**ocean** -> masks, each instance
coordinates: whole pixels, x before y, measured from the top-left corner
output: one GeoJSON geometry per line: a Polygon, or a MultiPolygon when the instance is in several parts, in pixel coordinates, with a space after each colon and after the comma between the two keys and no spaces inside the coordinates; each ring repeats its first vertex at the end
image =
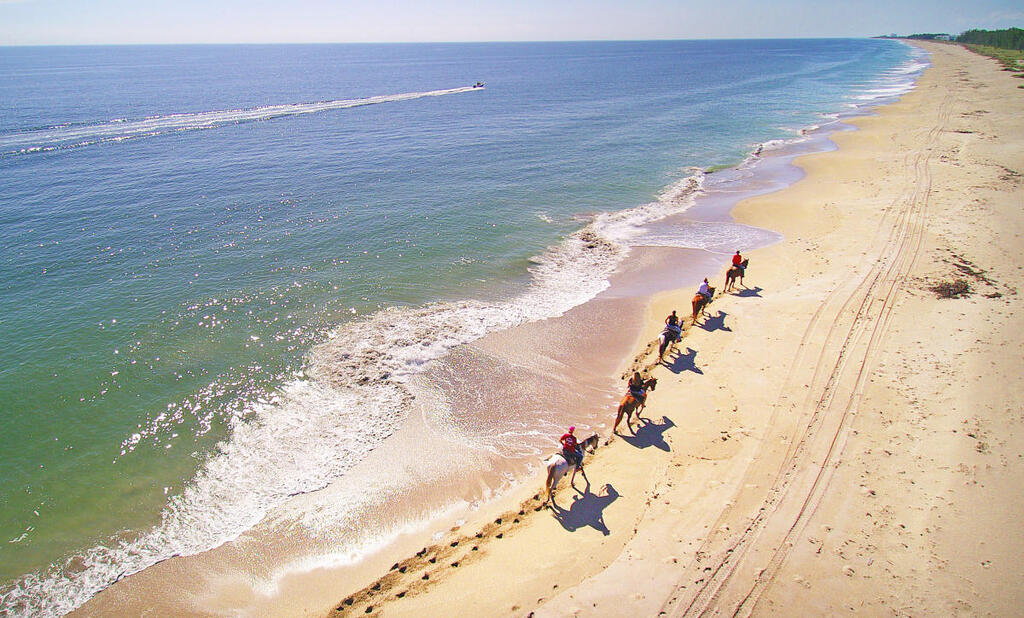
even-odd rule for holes
{"type": "Polygon", "coordinates": [[[778,239],[770,232],[733,224],[713,207],[724,196],[796,180],[794,169],[768,163],[773,154],[825,147],[844,116],[861,114],[908,91],[927,61],[920,51],[896,41],[854,39],[457,44],[0,47],[0,459],[0,608],[12,614],[55,615],[74,609],[117,580],[175,555],[191,555],[219,546],[272,519],[285,518],[324,542],[300,556],[307,567],[321,555],[350,560],[457,499],[472,502],[516,479],[502,461],[525,461],[553,447],[566,411],[520,407],[492,415],[495,396],[478,395],[478,405],[452,405],[450,393],[477,392],[464,375],[486,384],[504,370],[465,347],[491,333],[560,316],[600,295],[633,246],[677,247],[703,251],[724,263],[734,248],[752,249],[778,239]],[[367,460],[402,429],[430,433],[443,450],[476,453],[478,469],[490,473],[488,490],[444,492],[445,475],[423,463],[386,458],[367,475],[367,460]],[[380,522],[379,511],[397,495],[422,505],[380,522]],[[330,487],[331,508],[296,506],[330,487]],[[440,488],[426,496],[410,486],[440,488]]]}

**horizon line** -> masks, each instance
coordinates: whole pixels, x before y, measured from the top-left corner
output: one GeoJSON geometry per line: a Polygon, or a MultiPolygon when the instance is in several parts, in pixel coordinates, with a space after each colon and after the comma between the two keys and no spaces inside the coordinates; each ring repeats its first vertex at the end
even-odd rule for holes
{"type": "Polygon", "coordinates": [[[908,37],[883,35],[842,36],[749,37],[668,38],[632,39],[534,39],[422,41],[263,41],[241,42],[163,42],[155,43],[133,42],[99,43],[0,43],[0,48],[51,47],[96,47],[219,46],[298,45],[419,45],[442,44],[497,44],[566,43],[608,43],[619,42],[623,43],[703,41],[771,41],[804,40],[899,39],[908,37]]]}

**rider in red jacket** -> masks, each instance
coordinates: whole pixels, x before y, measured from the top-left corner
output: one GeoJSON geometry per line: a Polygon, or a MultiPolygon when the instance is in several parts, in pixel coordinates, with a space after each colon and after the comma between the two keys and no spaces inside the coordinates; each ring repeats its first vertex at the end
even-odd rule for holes
{"type": "Polygon", "coordinates": [[[576,428],[571,425],[568,430],[560,439],[563,449],[563,454],[570,465],[575,465],[578,469],[582,462],[582,457],[577,440],[573,433],[576,428]]]}

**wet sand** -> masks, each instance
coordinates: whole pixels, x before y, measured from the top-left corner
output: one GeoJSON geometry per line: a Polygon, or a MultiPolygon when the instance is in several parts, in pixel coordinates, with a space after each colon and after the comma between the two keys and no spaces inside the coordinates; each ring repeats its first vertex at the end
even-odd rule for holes
{"type": "Polygon", "coordinates": [[[1020,90],[993,63],[955,47],[933,47],[934,63],[915,92],[834,137],[841,149],[799,159],[806,177],[788,190],[749,198],[734,211],[741,222],[782,232],[785,241],[751,253],[750,276],[736,293],[720,296],[662,366],[650,353],[665,313],[687,313],[696,282],[706,273],[719,288],[729,254],[667,247],[635,247],[605,293],[559,318],[519,326],[454,350],[420,379],[416,408],[399,431],[336,485],[299,497],[235,541],[197,556],[169,560],[109,587],[77,613],[322,614],[335,608],[347,614],[436,615],[485,611],[486,615],[643,615],[746,611],[839,612],[851,606],[876,612],[923,608],[929,613],[1010,609],[1023,588],[1008,559],[1021,542],[998,543],[997,524],[1019,538],[1010,514],[1020,512],[1021,418],[1020,318],[1014,318],[1021,273],[1013,264],[1021,246],[1022,115],[1020,90]],[[566,423],[608,438],[626,371],[645,368],[660,381],[640,426],[603,442],[574,491],[563,480],[552,510],[535,498],[544,480],[538,462],[566,423]],[[970,277],[977,293],[965,299],[939,300],[924,288],[954,275],[970,277]],[[525,421],[547,431],[525,439],[500,439],[525,421]],[[969,505],[980,503],[985,531],[968,526],[969,505]],[[367,478],[377,479],[364,504],[350,500],[367,478]],[[1008,341],[998,350],[994,332],[1008,341]]]}
{"type": "MultiPolygon", "coordinates": [[[[749,276],[737,292],[720,296],[665,363],[650,370],[659,380],[640,425],[602,445],[573,490],[564,480],[551,510],[532,497],[542,479],[484,507],[459,527],[371,576],[336,582],[336,610],[345,614],[440,615],[484,612],[488,615],[822,614],[854,611],[903,614],[1014,613],[1023,599],[1024,577],[1015,564],[1022,548],[1024,458],[1021,290],[1024,272],[1017,264],[1024,239],[1024,94],[994,62],[953,46],[927,44],[934,65],[903,100],[853,122],[859,130],[835,135],[839,150],[800,158],[806,177],[788,190],[748,199],[734,211],[740,221],[781,231],[784,242],[752,252],[749,276]],[[970,296],[941,299],[929,288],[959,279],[970,284],[970,296]]],[[[692,287],[656,295],[622,369],[655,364],[649,347],[667,310],[688,305],[692,287]]]]}

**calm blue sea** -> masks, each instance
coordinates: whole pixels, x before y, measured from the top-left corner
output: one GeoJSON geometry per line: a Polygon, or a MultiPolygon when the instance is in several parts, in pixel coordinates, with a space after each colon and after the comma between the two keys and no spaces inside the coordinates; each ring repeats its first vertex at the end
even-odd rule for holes
{"type": "Polygon", "coordinates": [[[704,171],[741,165],[755,149],[801,139],[801,131],[906,92],[925,61],[912,47],[881,39],[560,43],[0,48],[0,494],[0,608],[16,613],[55,614],[74,608],[116,579],[177,553],[196,553],[234,537],[292,495],[317,489],[339,478],[389,435],[411,406],[404,382],[446,350],[511,324],[557,315],[599,293],[630,241],[630,227],[682,211],[706,185],[704,171]],[[414,337],[394,323],[418,325],[414,337]]]}

